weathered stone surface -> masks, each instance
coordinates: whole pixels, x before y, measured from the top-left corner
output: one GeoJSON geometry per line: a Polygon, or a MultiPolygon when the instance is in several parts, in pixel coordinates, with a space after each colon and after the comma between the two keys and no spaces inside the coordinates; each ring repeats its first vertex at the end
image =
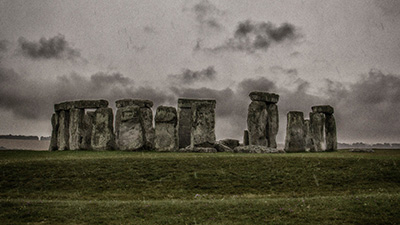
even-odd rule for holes
{"type": "Polygon", "coordinates": [[[195,102],[207,104],[212,105],[209,107],[211,107],[215,108],[216,104],[216,100],[210,99],[195,99],[179,98],[178,101],[178,108],[191,108],[193,103],[197,103],[195,102]]]}
{"type": "Polygon", "coordinates": [[[123,108],[118,108],[117,112],[116,121],[116,141],[118,149],[123,150],[138,150],[142,149],[145,145],[144,129],[141,120],[141,114],[140,107],[136,105],[131,105],[123,108]]]}
{"type": "Polygon", "coordinates": [[[279,95],[273,93],[261,92],[254,91],[249,94],[250,99],[253,101],[261,101],[269,103],[277,103],[279,100],[279,95]]]}
{"type": "Polygon", "coordinates": [[[310,150],[312,151],[316,151],[317,152],[321,151],[325,151],[326,147],[325,128],[325,113],[311,112],[310,115],[310,131],[314,148],[310,150]]]}
{"type": "Polygon", "coordinates": [[[125,107],[129,106],[134,105],[138,106],[142,108],[146,107],[147,108],[151,108],[153,106],[153,102],[149,100],[133,99],[121,99],[116,101],[116,107],[119,108],[125,107]]]}
{"type": "Polygon", "coordinates": [[[58,150],[57,137],[57,135],[59,127],[58,115],[57,113],[53,113],[51,119],[52,128],[52,132],[51,139],[49,147],[49,151],[53,151],[58,150]]]}
{"type": "Polygon", "coordinates": [[[70,101],[64,102],[57,104],[54,105],[54,110],[56,111],[65,110],[69,110],[73,108],[84,109],[91,109],[104,108],[108,107],[108,101],[106,100],[80,100],[76,101],[70,101]]]}
{"type": "Polygon", "coordinates": [[[247,124],[249,135],[249,144],[251,145],[255,145],[268,146],[267,133],[268,114],[267,110],[267,106],[265,102],[258,101],[255,101],[251,102],[248,109],[248,113],[247,124]]]}
{"type": "Polygon", "coordinates": [[[336,151],[337,149],[337,139],[336,124],[334,116],[331,114],[326,114],[325,116],[326,118],[325,123],[326,141],[326,151],[336,151]]]}
{"type": "Polygon", "coordinates": [[[219,152],[233,152],[233,149],[226,145],[220,142],[216,142],[214,145],[214,148],[219,152]]]}
{"type": "Polygon", "coordinates": [[[177,110],[173,107],[163,106],[159,106],[156,111],[155,120],[156,123],[177,123],[177,110]]]}
{"type": "Polygon", "coordinates": [[[329,105],[321,105],[319,106],[313,106],[312,108],[312,112],[317,113],[332,114],[334,113],[334,108],[329,105]]]}
{"type": "Polygon", "coordinates": [[[308,151],[313,151],[314,146],[313,141],[311,136],[310,125],[310,120],[304,120],[304,130],[305,146],[305,150],[308,151]]]}
{"type": "Polygon", "coordinates": [[[152,109],[150,108],[140,108],[140,113],[141,123],[143,128],[145,145],[144,147],[146,150],[150,150],[154,148],[154,144],[155,132],[153,125],[153,116],[152,109]]]}
{"type": "Polygon", "coordinates": [[[179,152],[198,153],[215,153],[218,151],[215,148],[211,147],[196,147],[186,146],[188,147],[179,149],[179,152]]]}
{"type": "Polygon", "coordinates": [[[178,99],[178,124],[179,148],[184,148],[190,145],[191,145],[191,137],[193,121],[193,112],[192,108],[194,103],[203,103],[209,105],[209,107],[215,109],[216,102],[215,100],[205,99],[189,99],[182,98],[178,99]]]}
{"type": "Polygon", "coordinates": [[[112,150],[115,148],[115,144],[113,128],[113,112],[111,108],[100,108],[95,111],[94,114],[92,131],[91,142],[91,149],[96,150],[112,150]]]}
{"type": "Polygon", "coordinates": [[[159,106],[156,111],[155,120],[155,147],[157,151],[174,151],[178,150],[178,145],[177,122],[177,110],[173,107],[159,106]]]}
{"type": "Polygon", "coordinates": [[[58,150],[69,150],[69,111],[63,110],[57,112],[58,116],[59,123],[59,127],[57,135],[57,139],[58,150]]]}
{"type": "Polygon", "coordinates": [[[81,149],[87,150],[91,150],[91,140],[93,128],[94,120],[95,116],[95,112],[88,112],[84,115],[83,126],[84,126],[83,129],[84,132],[82,136],[83,136],[83,140],[81,145],[80,148],[81,149]]]}
{"type": "Polygon", "coordinates": [[[287,127],[286,131],[285,150],[287,152],[304,152],[305,150],[304,126],[304,117],[303,112],[292,111],[287,113],[287,127]]]}
{"type": "Polygon", "coordinates": [[[233,152],[236,153],[285,153],[285,151],[276,149],[277,148],[272,148],[265,146],[253,145],[249,145],[247,146],[239,146],[235,148],[234,148],[233,152]]]}
{"type": "Polygon", "coordinates": [[[267,126],[267,135],[268,147],[276,148],[277,146],[276,137],[278,133],[279,127],[279,119],[278,106],[275,104],[267,104],[268,121],[267,126]]]}
{"type": "Polygon", "coordinates": [[[191,140],[191,147],[200,146],[205,143],[209,143],[214,144],[216,139],[215,132],[215,105],[207,102],[195,102],[192,106],[192,117],[191,140]]]}
{"type": "Polygon", "coordinates": [[[245,146],[249,145],[249,134],[248,130],[244,130],[243,142],[243,146],[244,144],[245,146]]]}
{"type": "Polygon", "coordinates": [[[229,148],[233,149],[238,146],[239,146],[239,140],[233,139],[225,139],[217,141],[218,144],[222,144],[229,147],[229,148]]]}
{"type": "Polygon", "coordinates": [[[191,107],[189,108],[178,108],[178,124],[179,148],[184,148],[190,145],[191,137],[192,117],[192,111],[191,107]]]}
{"type": "Polygon", "coordinates": [[[85,113],[84,109],[83,109],[74,108],[70,110],[69,127],[69,149],[72,150],[78,150],[81,148],[82,144],[84,141],[83,137],[85,132],[84,131],[84,117],[85,113]]]}

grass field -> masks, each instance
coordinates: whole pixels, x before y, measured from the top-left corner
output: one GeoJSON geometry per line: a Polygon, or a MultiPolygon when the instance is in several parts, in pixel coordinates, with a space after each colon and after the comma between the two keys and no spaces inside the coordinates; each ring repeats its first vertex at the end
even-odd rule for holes
{"type": "Polygon", "coordinates": [[[275,154],[238,154],[224,153],[210,154],[131,152],[110,151],[104,152],[76,151],[54,152],[17,151],[0,151],[0,220],[2,224],[200,224],[400,224],[400,150],[378,150],[374,153],[352,153],[342,150],[337,152],[317,153],[275,154]]]}

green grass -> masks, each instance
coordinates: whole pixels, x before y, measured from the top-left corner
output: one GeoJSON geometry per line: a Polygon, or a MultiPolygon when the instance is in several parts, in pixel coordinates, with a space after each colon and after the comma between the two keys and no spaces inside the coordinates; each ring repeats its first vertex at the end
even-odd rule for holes
{"type": "Polygon", "coordinates": [[[345,151],[324,153],[268,154],[233,154],[223,153],[213,154],[130,152],[109,151],[105,152],[76,151],[54,152],[12,151],[0,151],[0,220],[7,224],[33,223],[56,224],[83,224],[111,223],[122,224],[256,224],[264,223],[281,224],[400,224],[400,163],[400,150],[376,150],[376,153],[352,153],[345,151]]]}

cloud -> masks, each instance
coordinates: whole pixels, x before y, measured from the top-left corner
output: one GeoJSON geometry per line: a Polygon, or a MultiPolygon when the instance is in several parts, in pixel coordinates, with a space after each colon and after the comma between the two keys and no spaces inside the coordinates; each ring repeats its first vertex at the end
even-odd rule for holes
{"type": "Polygon", "coordinates": [[[19,49],[23,56],[36,60],[41,59],[62,59],[73,60],[80,57],[80,51],[69,46],[69,43],[66,41],[64,35],[59,34],[51,38],[47,39],[43,37],[37,42],[33,41],[29,41],[22,37],[18,38],[19,49]]]}
{"type": "Polygon", "coordinates": [[[193,71],[189,69],[184,69],[182,73],[181,74],[169,75],[172,78],[181,83],[186,84],[190,84],[194,83],[198,81],[210,81],[215,80],[217,72],[215,70],[213,66],[210,66],[205,69],[198,71],[193,71]]]}
{"type": "Polygon", "coordinates": [[[375,0],[374,2],[376,6],[378,6],[382,11],[384,15],[391,16],[395,16],[395,17],[400,15],[400,1],[396,0],[375,0]]]}
{"type": "Polygon", "coordinates": [[[201,33],[208,33],[220,31],[223,29],[223,25],[219,22],[219,18],[224,14],[223,11],[220,10],[214,5],[207,0],[202,0],[202,1],[195,5],[194,6],[191,10],[194,14],[197,22],[199,26],[199,29],[201,33]]]}
{"type": "Polygon", "coordinates": [[[113,101],[124,98],[140,98],[152,100],[156,105],[175,102],[175,96],[149,86],[139,86],[135,85],[133,80],[119,73],[109,73],[99,72],[88,77],[75,73],[58,77],[55,81],[38,81],[27,76],[19,74],[13,70],[0,67],[0,108],[10,111],[17,117],[34,120],[48,120],[53,110],[53,104],[65,101],[83,99],[106,99],[110,102],[110,106],[113,106],[113,101]]]}
{"type": "Polygon", "coordinates": [[[0,40],[0,52],[6,52],[8,49],[9,41],[7,40],[0,40]]]}
{"type": "Polygon", "coordinates": [[[267,51],[271,45],[276,44],[282,44],[286,42],[290,42],[299,39],[302,35],[299,33],[298,28],[293,25],[288,23],[284,23],[279,26],[274,25],[270,22],[254,22],[250,20],[247,20],[241,23],[240,21],[232,38],[228,39],[224,44],[213,48],[207,48],[203,50],[214,52],[229,51],[237,51],[249,53],[254,53],[257,51],[267,51]]]}
{"type": "Polygon", "coordinates": [[[293,76],[297,76],[298,74],[298,73],[297,69],[294,68],[286,69],[280,66],[272,66],[271,68],[270,66],[270,71],[275,74],[281,74],[293,76]]]}
{"type": "Polygon", "coordinates": [[[151,26],[144,26],[143,29],[144,32],[148,34],[157,34],[157,30],[155,28],[151,26]]]}

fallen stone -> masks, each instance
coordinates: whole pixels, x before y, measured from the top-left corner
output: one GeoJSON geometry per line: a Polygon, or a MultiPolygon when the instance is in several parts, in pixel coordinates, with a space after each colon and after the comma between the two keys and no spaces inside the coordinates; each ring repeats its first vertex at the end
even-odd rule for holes
{"type": "Polygon", "coordinates": [[[347,151],[350,151],[348,152],[363,153],[374,153],[375,151],[371,149],[351,149],[347,151]]]}
{"type": "Polygon", "coordinates": [[[247,146],[239,146],[233,149],[233,152],[236,153],[285,153],[285,151],[280,149],[272,148],[265,146],[253,145],[249,145],[247,146]]]}
{"type": "Polygon", "coordinates": [[[321,105],[319,106],[313,106],[312,108],[312,112],[317,113],[332,114],[334,113],[334,108],[329,105],[321,105]]]}
{"type": "Polygon", "coordinates": [[[216,139],[215,132],[215,104],[211,104],[207,102],[195,102],[192,106],[192,117],[191,140],[191,147],[200,146],[205,143],[209,143],[214,144],[216,139]]]}
{"type": "Polygon", "coordinates": [[[249,94],[250,99],[253,101],[262,101],[268,103],[277,103],[279,100],[279,95],[273,93],[261,92],[254,91],[249,94]]]}
{"type": "Polygon", "coordinates": [[[267,125],[268,119],[267,106],[265,102],[258,101],[254,101],[250,103],[248,110],[247,124],[249,135],[249,144],[252,145],[257,145],[268,146],[268,141],[266,136],[267,134],[267,125]]]}
{"type": "Polygon", "coordinates": [[[222,142],[218,142],[214,144],[214,148],[219,152],[233,152],[233,149],[228,146],[221,143],[222,142]]]}
{"type": "Polygon", "coordinates": [[[140,106],[138,107],[145,108],[143,107],[151,108],[153,106],[153,102],[149,100],[133,99],[121,99],[116,101],[116,107],[119,108],[125,107],[133,105],[140,106]]]}
{"type": "Polygon", "coordinates": [[[285,147],[285,151],[288,152],[304,152],[305,150],[304,125],[304,117],[303,112],[291,111],[287,113],[287,127],[286,132],[285,147]]]}
{"type": "Polygon", "coordinates": [[[196,153],[217,153],[217,150],[215,148],[209,147],[196,147],[186,146],[188,147],[179,149],[179,152],[196,153]]]}
{"type": "Polygon", "coordinates": [[[238,146],[239,146],[239,140],[233,139],[224,139],[217,141],[218,144],[222,144],[232,149],[233,149],[238,146]]]}
{"type": "Polygon", "coordinates": [[[113,128],[113,112],[111,108],[98,108],[94,113],[92,132],[91,141],[91,149],[96,150],[112,150],[115,148],[115,144],[113,128]]]}

